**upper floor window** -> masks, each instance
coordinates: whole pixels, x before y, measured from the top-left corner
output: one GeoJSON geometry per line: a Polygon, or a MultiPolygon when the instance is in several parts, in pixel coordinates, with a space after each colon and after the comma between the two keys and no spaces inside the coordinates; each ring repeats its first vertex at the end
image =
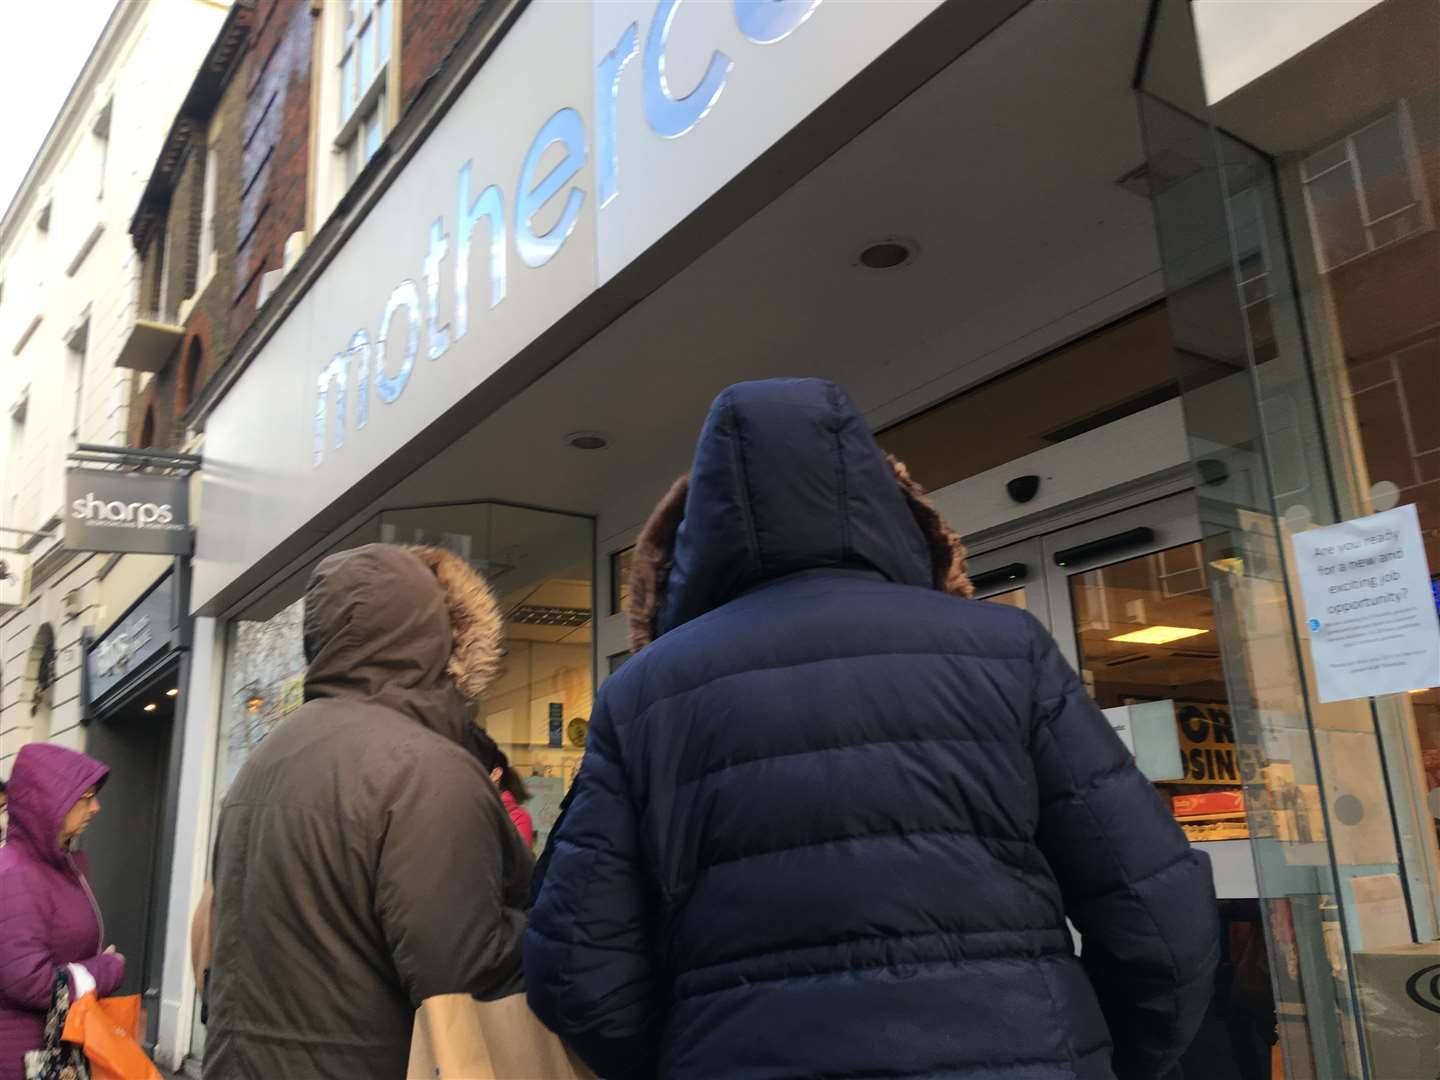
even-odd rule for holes
{"type": "Polygon", "coordinates": [[[1429,227],[1430,221],[1421,175],[1418,169],[1409,108],[1402,100],[1395,109],[1333,144],[1305,158],[1301,165],[1301,176],[1322,268],[1328,271],[1429,227]]]}
{"type": "Polygon", "coordinates": [[[392,0],[344,0],[343,42],[339,64],[340,90],[340,133],[336,141],[346,160],[347,181],[353,181],[378,149],[384,135],[387,112],[387,78],[392,49],[392,0]]]}
{"type": "Polygon", "coordinates": [[[71,399],[70,435],[72,440],[79,441],[84,420],[86,370],[86,358],[91,317],[87,312],[79,324],[69,332],[66,342],[67,362],[66,380],[71,399]]]}
{"type": "Polygon", "coordinates": [[[153,405],[147,405],[142,421],[138,442],[138,449],[147,449],[155,446],[156,432],[156,420],[153,405]]]}
{"type": "Polygon", "coordinates": [[[94,147],[96,186],[96,200],[103,199],[104,195],[109,153],[109,147],[113,110],[113,99],[107,99],[104,105],[97,113],[92,124],[94,147]]]}
{"type": "Polygon", "coordinates": [[[202,208],[198,246],[197,275],[197,289],[203,287],[216,269],[216,196],[219,166],[216,146],[211,142],[205,154],[202,193],[202,208]]]}
{"type": "Polygon", "coordinates": [[[198,338],[192,338],[187,352],[184,370],[183,397],[183,409],[188,409],[196,400],[201,383],[203,366],[203,346],[198,338]]]}

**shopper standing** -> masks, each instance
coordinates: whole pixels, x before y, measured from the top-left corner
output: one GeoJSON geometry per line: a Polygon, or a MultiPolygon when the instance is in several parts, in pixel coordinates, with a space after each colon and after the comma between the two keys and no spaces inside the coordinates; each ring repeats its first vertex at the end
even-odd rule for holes
{"type": "Polygon", "coordinates": [[[24,1054],[41,1048],[57,970],[75,962],[84,966],[95,979],[99,996],[112,995],[125,980],[125,959],[106,946],[104,922],[86,877],[84,856],[71,848],[101,808],[99,792],[110,772],[106,766],[82,754],[50,744],[31,743],[19,750],[8,785],[9,838],[0,852],[0,1080],[24,1080],[24,1054]]]}
{"type": "Polygon", "coordinates": [[[528,847],[533,849],[535,835],[533,821],[529,812],[522,806],[529,798],[529,793],[520,774],[510,762],[508,757],[488,733],[476,726],[473,736],[475,744],[474,752],[500,793],[501,799],[517,831],[528,847]]]}
{"type": "Polygon", "coordinates": [[[376,544],[329,557],[316,568],[305,594],[306,702],[269,735],[242,768],[224,802],[216,848],[206,1076],[214,1080],[266,1077],[394,1080],[406,1072],[415,1008],[434,994],[470,993],[487,1000],[518,992],[521,982],[520,948],[532,861],[485,770],[465,745],[472,722],[466,698],[477,698],[497,672],[501,621],[490,590],[463,560],[446,552],[376,544]]]}
{"type": "Polygon", "coordinates": [[[1023,610],[968,601],[962,547],[900,466],[887,460],[841,389],[809,380],[739,384],[718,397],[700,437],[692,471],[656,509],[637,546],[631,583],[632,644],[641,651],[601,688],[582,769],[540,868],[524,959],[531,1006],[608,1080],[644,1077],[947,1076],[1155,1080],[1180,1056],[1205,1012],[1219,944],[1209,862],[1192,849],[1041,625],[1023,610]],[[1083,933],[1084,960],[1073,955],[1067,915],[1083,933]]]}

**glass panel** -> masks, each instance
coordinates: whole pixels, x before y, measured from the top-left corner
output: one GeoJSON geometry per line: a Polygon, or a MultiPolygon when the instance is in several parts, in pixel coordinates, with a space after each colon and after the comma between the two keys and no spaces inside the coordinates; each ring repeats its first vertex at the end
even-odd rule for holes
{"type": "Polygon", "coordinates": [[[633,545],[613,554],[610,558],[611,568],[611,615],[627,612],[630,589],[630,575],[635,549],[633,545]]]}
{"type": "Polygon", "coordinates": [[[589,519],[515,507],[486,504],[462,504],[382,513],[380,531],[383,542],[435,544],[457,552],[483,573],[498,596],[506,623],[506,653],[502,669],[477,712],[477,720],[501,747],[524,779],[539,851],[558,817],[559,803],[581,764],[594,691],[593,528],[589,519]]]}
{"type": "Polygon", "coordinates": [[[1323,252],[1322,261],[1327,268],[1338,266],[1367,251],[1369,246],[1364,227],[1352,168],[1343,168],[1328,173],[1308,183],[1306,189],[1323,252]]]}
{"type": "Polygon", "coordinates": [[[359,44],[359,92],[363,93],[369,86],[373,78],[375,70],[375,37],[376,29],[375,24],[372,20],[361,32],[359,44]]]}
{"type": "Polygon", "coordinates": [[[1373,221],[1415,203],[1407,154],[1400,126],[1400,115],[1397,111],[1355,134],[1354,142],[1369,220],[1373,221]]]}
{"type": "MultiPolygon", "coordinates": [[[[1417,1026],[1407,1037],[1392,1026],[1393,1010],[1357,1012],[1356,997],[1398,1002],[1375,973],[1416,945],[1440,939],[1440,846],[1437,842],[1435,688],[1325,704],[1316,701],[1306,630],[1291,618],[1291,543],[1302,530],[1411,502],[1417,509],[1432,575],[1440,563],[1440,472],[1434,469],[1432,406],[1440,383],[1440,292],[1434,285],[1440,242],[1433,228],[1440,171],[1440,68],[1434,63],[1440,11],[1433,3],[1385,0],[1299,51],[1281,52],[1202,117],[1146,94],[1142,99],[1149,155],[1186,151],[1203,167],[1191,189],[1161,193],[1154,202],[1171,303],[1187,333],[1205,334],[1228,355],[1241,357],[1251,392],[1238,383],[1228,402],[1185,388],[1187,426],[1195,457],[1220,457],[1217,447],[1230,447],[1227,482],[1201,489],[1209,559],[1227,571],[1211,575],[1240,745],[1253,745],[1265,784],[1289,768],[1296,800],[1269,807],[1273,838],[1257,839],[1257,868],[1266,897],[1290,897],[1295,954],[1276,975],[1297,973],[1306,1037],[1288,1020],[1286,979],[1280,976],[1282,1040],[1299,1076],[1417,1076],[1434,1070],[1433,1047],[1421,1061],[1417,1026]],[[1227,247],[1215,207],[1235,183],[1234,163],[1248,161],[1258,168],[1272,256],[1271,339],[1262,349],[1251,326],[1223,303],[1232,269],[1197,257],[1196,224],[1202,223],[1215,253],[1227,247]],[[1290,444],[1315,479],[1305,494],[1278,493],[1273,388],[1289,383],[1290,444]],[[1322,174],[1347,144],[1356,163],[1322,174]],[[1360,177],[1372,227],[1357,221],[1360,177]],[[1299,889],[1299,867],[1314,876],[1299,889]]],[[[1242,51],[1205,58],[1218,70],[1242,51]]],[[[1237,18],[1240,5],[1210,5],[1237,18]]],[[[1245,247],[1231,234],[1230,259],[1245,247]]],[[[1182,339],[1184,353],[1205,351],[1182,339]]]]}
{"type": "MultiPolygon", "coordinates": [[[[1229,735],[1228,704],[1218,649],[1214,609],[1200,561],[1202,545],[1195,543],[1122,562],[1088,574],[1072,575],[1069,580],[1075,623],[1080,670],[1098,705],[1105,709],[1153,701],[1174,701],[1185,772],[1170,782],[1233,791],[1239,806],[1239,777],[1233,740],[1229,735]],[[1199,724],[1187,718],[1191,705],[1213,717],[1224,713],[1224,738],[1217,739],[1193,734],[1199,724]],[[1200,588],[1172,588],[1177,578],[1190,585],[1198,577],[1200,588]],[[1187,738],[1185,723],[1189,722],[1193,732],[1187,738]]],[[[1166,794],[1180,794],[1161,785],[1166,794]]]]}
{"type": "MultiPolygon", "coordinates": [[[[523,778],[539,846],[553,826],[562,796],[580,765],[594,690],[593,625],[593,529],[590,519],[514,507],[478,503],[385,512],[333,546],[326,554],[374,542],[436,545],[460,555],[485,576],[495,592],[506,622],[502,670],[474,717],[500,745],[523,778]]],[[[215,813],[239,770],[256,746],[303,701],[303,591],[313,564],[302,567],[230,622],[227,631],[225,687],[215,785],[215,813]]]]}
{"type": "MultiPolygon", "coordinates": [[[[1283,917],[1281,908],[1261,903],[1249,871],[1252,828],[1242,784],[1261,780],[1256,760],[1237,744],[1216,633],[1217,621],[1206,579],[1203,545],[1197,542],[1131,559],[1069,579],[1081,678],[1102,710],[1129,708],[1128,721],[1136,755],[1191,842],[1206,844],[1215,866],[1223,935],[1224,972],[1244,993],[1217,994],[1201,1031],[1183,1059],[1178,1074],[1187,1078],[1272,1076],[1271,1035],[1279,1025],[1275,1000],[1269,986],[1270,956],[1265,944],[1268,923],[1283,917]]],[[[1256,821],[1256,834],[1269,828],[1256,821]]]]}
{"type": "Polygon", "coordinates": [[[1370,244],[1375,249],[1402,239],[1420,230],[1423,226],[1423,216],[1419,207],[1410,207],[1392,215],[1369,227],[1370,244]]]}
{"type": "Polygon", "coordinates": [[[364,159],[367,163],[374,155],[382,142],[382,116],[384,103],[383,97],[364,124],[364,159]]]}
{"type": "Polygon", "coordinates": [[[1302,165],[1302,174],[1305,179],[1311,179],[1324,172],[1343,164],[1347,159],[1349,148],[1348,140],[1340,140],[1328,148],[1317,153],[1306,159],[1302,165]]]}
{"type": "Polygon", "coordinates": [[[378,31],[378,62],[382,65],[390,59],[392,48],[391,0],[380,0],[377,7],[378,31]]]}
{"type": "Polygon", "coordinates": [[[353,112],[356,104],[355,75],[355,55],[353,50],[347,54],[342,62],[340,70],[340,85],[341,93],[340,116],[342,123],[347,120],[353,112]]]}
{"type": "MultiPolygon", "coordinates": [[[[1292,295],[1285,232],[1277,212],[1279,192],[1271,163],[1213,125],[1210,121],[1144,92],[1140,100],[1149,157],[1180,157],[1198,164],[1189,179],[1151,194],[1181,375],[1186,434],[1198,474],[1197,503],[1202,530],[1201,555],[1213,615],[1192,642],[1219,652],[1227,691],[1229,727],[1249,841],[1215,841],[1216,845],[1247,844],[1256,884],[1259,925],[1264,928],[1274,1014],[1253,1009],[1240,1029],[1247,1044],[1276,1042],[1288,1076],[1362,1077],[1363,1073],[1349,941],[1354,919],[1337,865],[1337,838],[1331,834],[1331,778],[1342,761],[1360,765],[1349,773],[1358,782],[1374,763],[1374,734],[1368,746],[1315,735],[1305,667],[1284,569],[1289,540],[1280,514],[1331,514],[1311,373],[1304,360],[1296,310],[1276,300],[1292,295]],[[1240,258],[1261,250],[1266,256],[1271,299],[1243,309],[1240,258]],[[1284,459],[1282,482],[1273,481],[1272,461],[1284,459]]],[[[1194,738],[1184,764],[1189,780],[1217,781],[1207,813],[1234,796],[1231,757],[1194,738]]],[[[1220,749],[1216,720],[1203,708],[1188,716],[1194,734],[1204,734],[1220,749]]],[[[1161,1],[1177,17],[1165,47],[1184,40],[1190,5],[1161,1]]],[[[1303,212],[1309,188],[1296,174],[1290,190],[1303,212]]],[[[1175,73],[1184,60],[1168,56],[1148,62],[1175,73]]],[[[1240,819],[1189,822],[1233,829],[1240,819]]],[[[1231,959],[1242,956],[1235,934],[1226,936],[1231,959]]],[[[1337,137],[1307,139],[1305,145],[1331,145],[1337,137]]],[[[1252,968],[1244,983],[1265,987],[1252,968]]],[[[1218,1075],[1198,1065],[1184,1075],[1218,1075]]],[[[1124,673],[1097,667],[1095,678],[1124,673]]],[[[1349,178],[1348,166],[1329,176],[1349,178]]]]}
{"type": "Polygon", "coordinates": [[[1027,600],[1027,589],[1022,587],[1006,592],[982,598],[987,602],[1001,604],[1025,611],[1028,607],[1027,600]]]}

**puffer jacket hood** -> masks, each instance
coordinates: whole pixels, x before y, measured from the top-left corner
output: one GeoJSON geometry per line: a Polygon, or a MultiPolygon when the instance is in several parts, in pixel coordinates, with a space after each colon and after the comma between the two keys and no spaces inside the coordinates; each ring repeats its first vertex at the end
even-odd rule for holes
{"type": "Polygon", "coordinates": [[[58,869],[67,870],[66,852],[59,842],[59,833],[66,815],[88,788],[102,786],[109,774],[108,767],[84,754],[51,744],[34,743],[23,746],[17,757],[7,788],[9,799],[9,830],[7,842],[26,848],[34,857],[58,869]]]}
{"type": "Polygon", "coordinates": [[[471,723],[463,699],[477,700],[498,671],[502,622],[492,593],[464,560],[438,548],[372,544],[324,558],[312,575],[305,595],[304,644],[307,665],[305,699],[357,697],[411,717],[459,744],[469,746],[471,723]]]}
{"type": "Polygon", "coordinates": [[[769,581],[807,570],[847,569],[877,572],[893,583],[935,588],[966,597],[973,591],[964,571],[964,550],[958,538],[927,501],[902,464],[881,452],[864,420],[840,386],[819,379],[778,379],[734,385],[716,399],[701,433],[691,473],[676,482],[655,511],[640,538],[632,565],[630,610],[632,648],[641,648],[655,638],[769,581]]]}

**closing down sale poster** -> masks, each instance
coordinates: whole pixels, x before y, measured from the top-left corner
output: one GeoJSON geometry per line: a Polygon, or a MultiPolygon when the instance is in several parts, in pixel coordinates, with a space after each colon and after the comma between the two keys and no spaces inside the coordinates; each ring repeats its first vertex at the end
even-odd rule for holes
{"type": "Polygon", "coordinates": [[[1440,627],[1416,508],[1409,505],[1372,516],[1298,534],[1293,539],[1319,696],[1324,703],[1440,686],[1440,627]]]}

